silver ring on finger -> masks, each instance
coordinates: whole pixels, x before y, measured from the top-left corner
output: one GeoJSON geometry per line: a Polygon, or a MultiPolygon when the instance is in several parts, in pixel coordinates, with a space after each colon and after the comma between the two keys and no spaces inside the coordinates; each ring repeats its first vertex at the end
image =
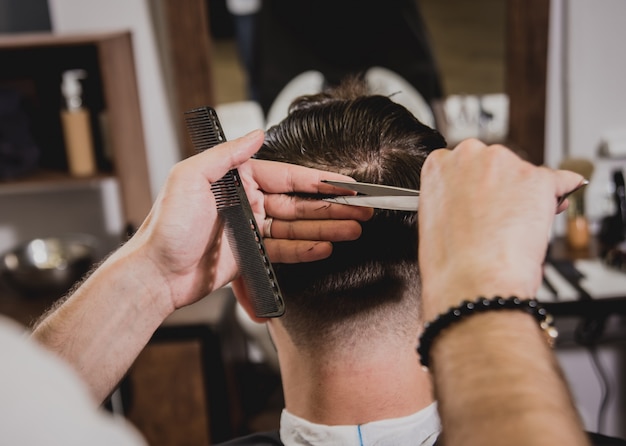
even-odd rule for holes
{"type": "Polygon", "coordinates": [[[271,230],[272,222],[273,224],[273,219],[274,218],[271,217],[264,219],[263,230],[264,237],[268,238],[272,238],[271,230]]]}

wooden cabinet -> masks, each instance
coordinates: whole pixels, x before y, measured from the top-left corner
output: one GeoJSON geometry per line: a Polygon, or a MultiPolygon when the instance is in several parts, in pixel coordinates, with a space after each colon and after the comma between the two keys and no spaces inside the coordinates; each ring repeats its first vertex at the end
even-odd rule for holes
{"type": "Polygon", "coordinates": [[[92,186],[102,178],[115,176],[119,183],[124,222],[136,228],[146,216],[152,204],[144,138],[130,32],[120,32],[85,34],[56,34],[46,33],[5,35],[0,37],[0,88],[16,88],[26,99],[33,126],[33,134],[40,151],[39,170],[19,179],[0,182],[0,193],[11,193],[24,189],[31,190],[56,188],[92,186]],[[69,69],[84,69],[87,73],[84,90],[85,104],[92,114],[92,127],[99,173],[94,177],[82,179],[72,178],[68,172],[59,112],[63,104],[60,89],[62,72],[69,69]],[[99,119],[106,116],[106,121],[99,119]],[[100,126],[105,121],[106,127],[100,126]]]}

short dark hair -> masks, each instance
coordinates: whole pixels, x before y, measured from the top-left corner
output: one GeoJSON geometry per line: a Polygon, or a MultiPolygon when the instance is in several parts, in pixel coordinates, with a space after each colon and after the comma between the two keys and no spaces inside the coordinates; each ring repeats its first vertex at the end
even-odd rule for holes
{"type": "MultiPolygon", "coordinates": [[[[286,309],[282,322],[297,345],[319,348],[338,335],[342,336],[379,323],[395,323],[393,312],[416,321],[419,310],[419,275],[417,263],[417,213],[378,210],[370,221],[364,222],[362,236],[356,241],[335,243],[332,255],[328,259],[311,263],[276,265],[277,278],[285,297],[286,309]]],[[[366,83],[353,78],[336,87],[315,95],[300,97],[293,102],[285,120],[267,130],[265,142],[256,157],[338,172],[362,181],[419,189],[421,167],[428,154],[434,149],[446,147],[446,142],[440,133],[417,120],[404,106],[395,103],[390,97],[368,93],[366,83]]]]}

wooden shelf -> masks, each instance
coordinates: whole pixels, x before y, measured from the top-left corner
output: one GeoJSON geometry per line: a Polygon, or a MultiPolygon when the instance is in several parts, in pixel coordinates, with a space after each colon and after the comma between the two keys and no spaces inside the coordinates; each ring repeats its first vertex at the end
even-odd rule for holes
{"type": "Polygon", "coordinates": [[[47,47],[56,47],[70,45],[82,45],[110,39],[117,39],[122,34],[127,32],[73,33],[32,32],[34,33],[24,33],[0,35],[0,49],[17,49],[47,47]]]}
{"type": "Polygon", "coordinates": [[[30,175],[22,178],[5,181],[0,181],[0,195],[9,195],[23,193],[41,193],[90,188],[98,188],[106,180],[116,177],[112,174],[100,173],[94,176],[82,178],[73,177],[64,172],[48,170],[40,170],[30,175]]]}
{"type": "MultiPolygon", "coordinates": [[[[59,76],[63,70],[78,68],[83,64],[91,64],[91,76],[99,82],[98,93],[108,117],[108,138],[111,151],[112,175],[119,180],[123,214],[127,224],[138,227],[148,213],[152,203],[145,145],[132,46],[132,37],[129,31],[80,34],[40,33],[9,35],[0,35],[0,64],[3,68],[0,80],[31,79],[45,84],[38,86],[37,93],[42,95],[39,99],[43,102],[52,98],[59,100],[59,76]]],[[[109,175],[87,179],[78,179],[48,172],[18,181],[0,183],[0,193],[10,193],[60,187],[90,187],[109,175]]],[[[58,119],[58,109],[46,104],[48,113],[43,119],[58,119]]]]}

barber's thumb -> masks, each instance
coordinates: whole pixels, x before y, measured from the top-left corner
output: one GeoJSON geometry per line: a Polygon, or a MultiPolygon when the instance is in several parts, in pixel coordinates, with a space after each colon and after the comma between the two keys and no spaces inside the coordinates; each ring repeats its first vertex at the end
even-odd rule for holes
{"type": "MultiPolygon", "coordinates": [[[[556,183],[556,196],[559,198],[569,194],[587,185],[588,183],[588,179],[578,173],[565,170],[557,170],[555,173],[557,178],[556,183]]],[[[567,199],[565,202],[561,203],[557,209],[557,213],[564,211],[568,206],[567,199]]]]}
{"type": "Polygon", "coordinates": [[[583,186],[588,179],[583,177],[581,174],[572,171],[564,170],[556,170],[555,173],[557,178],[556,181],[556,193],[558,197],[571,192],[578,188],[583,186]]]}
{"type": "Polygon", "coordinates": [[[223,144],[230,149],[230,154],[233,164],[230,168],[233,168],[246,161],[256,153],[260,148],[264,140],[264,132],[259,129],[252,131],[245,135],[223,144]]]}
{"type": "Polygon", "coordinates": [[[255,130],[243,136],[220,144],[206,151],[202,154],[211,159],[210,166],[207,162],[210,171],[220,171],[224,173],[231,169],[236,168],[251,158],[260,148],[264,139],[264,132],[261,130],[255,130]]]}

